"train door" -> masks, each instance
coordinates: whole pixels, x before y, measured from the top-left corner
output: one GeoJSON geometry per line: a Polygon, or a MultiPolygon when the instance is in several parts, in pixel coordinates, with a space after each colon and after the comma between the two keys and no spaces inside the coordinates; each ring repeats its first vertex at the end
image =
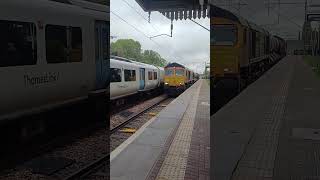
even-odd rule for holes
{"type": "Polygon", "coordinates": [[[109,73],[108,75],[110,63],[109,58],[109,30],[108,26],[109,22],[101,21],[96,21],[95,26],[95,36],[96,34],[95,42],[95,46],[96,52],[95,50],[96,66],[96,89],[104,89],[108,87],[109,85],[109,73]]]}
{"type": "Polygon", "coordinates": [[[140,74],[139,89],[139,90],[143,90],[145,87],[145,69],[144,68],[140,68],[139,70],[140,74]]]}

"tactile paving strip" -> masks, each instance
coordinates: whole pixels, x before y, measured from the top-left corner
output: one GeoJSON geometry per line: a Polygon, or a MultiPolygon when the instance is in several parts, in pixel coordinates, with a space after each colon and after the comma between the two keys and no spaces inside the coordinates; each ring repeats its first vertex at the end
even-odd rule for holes
{"type": "Polygon", "coordinates": [[[284,77],[282,77],[282,81],[278,81],[279,85],[279,89],[274,89],[277,93],[272,97],[273,99],[271,106],[267,106],[266,109],[267,110],[264,114],[264,119],[262,119],[255,131],[247,147],[245,152],[239,162],[233,174],[232,180],[253,179],[272,179],[273,175],[274,162],[276,155],[280,131],[281,123],[285,110],[286,99],[287,97],[290,79],[291,79],[294,65],[289,65],[290,69],[286,73],[284,77]]]}
{"type": "Polygon", "coordinates": [[[195,117],[200,89],[202,84],[202,81],[201,83],[196,91],[186,113],[185,113],[178,129],[171,145],[158,174],[156,178],[157,180],[172,179],[184,179],[187,163],[189,150],[191,141],[192,133],[195,117]]]}
{"type": "Polygon", "coordinates": [[[201,87],[200,94],[198,99],[198,103],[196,115],[196,119],[194,123],[192,134],[191,144],[189,150],[187,167],[184,178],[187,180],[199,179],[206,180],[210,179],[209,173],[210,167],[210,104],[208,100],[210,100],[210,88],[208,83],[204,82],[201,87]]]}

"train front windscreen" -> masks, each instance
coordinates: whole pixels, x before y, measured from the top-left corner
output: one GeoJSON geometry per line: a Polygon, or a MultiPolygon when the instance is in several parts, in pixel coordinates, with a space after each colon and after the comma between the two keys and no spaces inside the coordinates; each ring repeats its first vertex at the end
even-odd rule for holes
{"type": "Polygon", "coordinates": [[[211,28],[211,34],[210,32],[211,38],[211,45],[234,45],[237,39],[236,36],[237,30],[235,26],[233,25],[212,25],[211,28]]]}

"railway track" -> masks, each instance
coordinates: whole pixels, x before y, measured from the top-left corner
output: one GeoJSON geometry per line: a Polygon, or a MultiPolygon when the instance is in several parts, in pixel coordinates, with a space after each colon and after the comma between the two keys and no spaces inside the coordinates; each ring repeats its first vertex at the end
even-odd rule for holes
{"type": "MultiPolygon", "coordinates": [[[[109,154],[106,154],[102,156],[75,171],[74,171],[68,175],[61,179],[67,180],[86,179],[108,179],[109,177],[109,154]]],[[[110,134],[114,134],[115,133],[119,130],[127,125],[146,112],[154,108],[162,102],[166,101],[169,98],[165,95],[163,95],[158,97],[151,101],[148,105],[136,112],[132,114],[123,121],[122,121],[110,129],[110,134]]]]}
{"type": "Polygon", "coordinates": [[[114,127],[112,129],[111,127],[110,134],[113,134],[119,130],[138,117],[142,114],[156,106],[160,103],[169,98],[168,97],[167,95],[161,95],[161,96],[149,105],[148,106],[143,108],[143,109],[138,111],[138,112],[133,113],[133,114],[126,118],[127,119],[123,121],[114,127]]]}
{"type": "Polygon", "coordinates": [[[169,98],[167,97],[161,101],[159,100],[158,102],[151,105],[145,108],[138,113],[131,117],[126,121],[114,127],[113,132],[110,136],[110,153],[114,150],[132,135],[146,123],[154,117],[166,107],[170,102],[174,100],[174,98],[169,98]]]}
{"type": "Polygon", "coordinates": [[[90,176],[95,176],[96,179],[97,177],[96,178],[97,175],[99,179],[108,179],[109,177],[109,172],[107,172],[109,168],[108,161],[109,163],[109,155],[105,155],[95,161],[82,168],[68,176],[64,178],[64,180],[68,180],[85,179],[91,179],[90,176]]]}
{"type": "MultiPolygon", "coordinates": [[[[109,154],[107,154],[102,156],[96,160],[85,166],[76,171],[70,175],[62,179],[66,180],[87,179],[105,179],[109,178],[109,173],[108,169],[109,165],[109,154]]],[[[167,95],[161,95],[148,104],[147,106],[132,114],[123,121],[122,121],[110,129],[110,134],[114,134],[115,133],[119,130],[127,125],[146,112],[154,108],[162,102],[166,101],[168,99],[167,95]]]]}
{"type": "MultiPolygon", "coordinates": [[[[60,146],[56,149],[49,151],[49,148],[43,148],[47,150],[39,150],[36,156],[20,166],[19,168],[14,168],[0,175],[0,178],[9,179],[89,179],[109,179],[109,153],[112,149],[106,146],[108,134],[125,135],[132,135],[132,133],[123,133],[119,130],[124,127],[127,126],[133,127],[137,129],[142,126],[139,125],[131,126],[137,122],[143,124],[152,117],[146,112],[150,111],[156,114],[162,110],[169,102],[173,100],[165,95],[162,95],[149,100],[129,109],[132,113],[118,121],[115,122],[109,131],[105,129],[101,129],[91,135],[89,133],[83,132],[83,134],[87,134],[74,141],[66,146],[60,146]],[[143,121],[141,121],[141,117],[145,117],[143,121]]],[[[60,142],[59,138],[54,142],[50,142],[48,147],[50,147],[60,142]]],[[[117,143],[121,143],[121,141],[117,141],[117,143]]],[[[127,138],[122,138],[123,140],[127,138]]]]}

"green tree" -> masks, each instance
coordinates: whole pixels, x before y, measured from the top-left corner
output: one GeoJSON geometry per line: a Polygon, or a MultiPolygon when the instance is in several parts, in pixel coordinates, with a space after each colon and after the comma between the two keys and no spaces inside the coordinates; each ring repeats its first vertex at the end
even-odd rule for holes
{"type": "Polygon", "coordinates": [[[162,67],[166,65],[167,64],[165,59],[162,58],[160,54],[152,50],[144,50],[143,56],[143,60],[145,63],[152,64],[158,66],[162,66],[162,67]]]}
{"type": "Polygon", "coordinates": [[[122,57],[126,58],[133,59],[136,61],[163,67],[167,64],[167,61],[163,58],[162,58],[160,54],[155,51],[151,50],[146,50],[142,51],[140,42],[130,39],[120,39],[115,42],[111,42],[111,55],[121,56],[122,57]]]}
{"type": "Polygon", "coordinates": [[[137,59],[141,58],[141,44],[137,41],[135,41],[131,39],[121,39],[114,42],[112,42],[111,45],[111,55],[114,55],[123,57],[128,58],[137,59]]]}

